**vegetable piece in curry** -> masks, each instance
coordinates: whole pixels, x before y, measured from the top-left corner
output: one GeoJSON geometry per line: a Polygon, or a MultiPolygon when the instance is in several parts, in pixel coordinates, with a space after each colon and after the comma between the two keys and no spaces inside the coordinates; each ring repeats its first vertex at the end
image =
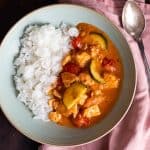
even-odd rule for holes
{"type": "Polygon", "coordinates": [[[104,117],[110,111],[114,104],[117,98],[122,78],[122,65],[120,61],[119,55],[116,48],[112,42],[109,38],[104,32],[92,25],[84,23],[78,23],[77,27],[79,31],[79,36],[72,39],[72,49],[69,54],[65,56],[62,62],[63,68],[57,80],[55,87],[51,91],[54,98],[49,100],[49,104],[53,109],[53,111],[49,113],[49,119],[61,125],[80,128],[86,128],[96,123],[104,117]]]}

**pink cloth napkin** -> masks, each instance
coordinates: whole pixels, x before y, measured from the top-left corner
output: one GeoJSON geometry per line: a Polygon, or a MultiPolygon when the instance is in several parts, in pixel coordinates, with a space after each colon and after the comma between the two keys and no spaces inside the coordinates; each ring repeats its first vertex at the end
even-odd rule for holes
{"type": "MultiPolygon", "coordinates": [[[[150,150],[150,98],[148,88],[148,81],[147,81],[143,63],[138,47],[135,41],[121,28],[121,24],[120,19],[122,8],[126,0],[61,0],[61,2],[74,3],[86,6],[94,9],[98,12],[104,13],[108,18],[114,22],[125,36],[131,48],[134,58],[136,66],[137,72],[137,85],[136,94],[132,105],[129,111],[126,116],[117,126],[113,131],[101,139],[96,141],[89,144],[86,144],[82,146],[70,147],[71,148],[63,147],[58,147],[47,145],[41,145],[38,150],[150,150]]],[[[143,11],[146,19],[146,28],[142,36],[144,43],[146,54],[150,63],[150,48],[149,44],[150,40],[150,5],[142,3],[143,0],[140,0],[137,2],[143,11]]]]}

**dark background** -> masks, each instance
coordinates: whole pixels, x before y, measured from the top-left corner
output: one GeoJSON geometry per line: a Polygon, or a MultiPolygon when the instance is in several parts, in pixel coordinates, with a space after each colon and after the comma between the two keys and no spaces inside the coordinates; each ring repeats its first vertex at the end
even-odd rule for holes
{"type": "MultiPolygon", "coordinates": [[[[51,4],[57,3],[57,0],[0,0],[0,43],[3,38],[12,25],[15,23],[22,17],[29,12],[39,7],[51,4]]],[[[0,111],[0,150],[37,150],[40,144],[33,141],[27,138],[15,129],[8,121],[5,117],[1,110],[0,111]]]]}
{"type": "MultiPolygon", "coordinates": [[[[35,9],[45,5],[57,3],[57,0],[0,0],[0,43],[3,38],[12,25],[15,23],[22,17],[29,12],[35,9]]],[[[27,138],[17,131],[7,120],[1,111],[0,109],[0,150],[37,150],[40,144],[33,141],[27,138]]],[[[146,0],[145,2],[150,4],[150,0],[146,0]]]]}

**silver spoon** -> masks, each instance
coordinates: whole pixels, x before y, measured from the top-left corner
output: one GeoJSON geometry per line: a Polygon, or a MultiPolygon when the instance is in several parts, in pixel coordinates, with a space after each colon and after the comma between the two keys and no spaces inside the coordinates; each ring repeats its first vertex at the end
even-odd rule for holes
{"type": "Polygon", "coordinates": [[[123,26],[126,31],[137,41],[141,54],[141,56],[142,56],[145,67],[146,75],[147,73],[148,84],[150,84],[150,68],[145,54],[143,42],[141,36],[142,33],[145,27],[145,19],[143,14],[141,10],[134,1],[135,0],[128,0],[125,4],[124,9],[123,7],[122,20],[123,26]]]}

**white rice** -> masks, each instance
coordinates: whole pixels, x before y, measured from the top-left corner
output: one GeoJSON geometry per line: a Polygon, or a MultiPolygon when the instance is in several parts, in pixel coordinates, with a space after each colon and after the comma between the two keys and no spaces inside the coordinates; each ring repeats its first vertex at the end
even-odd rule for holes
{"type": "Polygon", "coordinates": [[[48,106],[48,101],[51,97],[47,95],[48,90],[52,84],[56,81],[58,75],[62,68],[61,66],[61,62],[64,56],[68,53],[71,48],[71,44],[70,43],[71,37],[78,36],[79,32],[78,32],[77,28],[64,24],[61,25],[57,28],[50,24],[40,25],[31,25],[27,27],[20,41],[21,45],[21,50],[20,48],[19,56],[15,59],[14,64],[16,71],[14,78],[16,85],[16,89],[19,91],[18,98],[21,101],[32,111],[34,118],[43,120],[44,121],[48,121],[48,113],[53,109],[48,106]]]}

